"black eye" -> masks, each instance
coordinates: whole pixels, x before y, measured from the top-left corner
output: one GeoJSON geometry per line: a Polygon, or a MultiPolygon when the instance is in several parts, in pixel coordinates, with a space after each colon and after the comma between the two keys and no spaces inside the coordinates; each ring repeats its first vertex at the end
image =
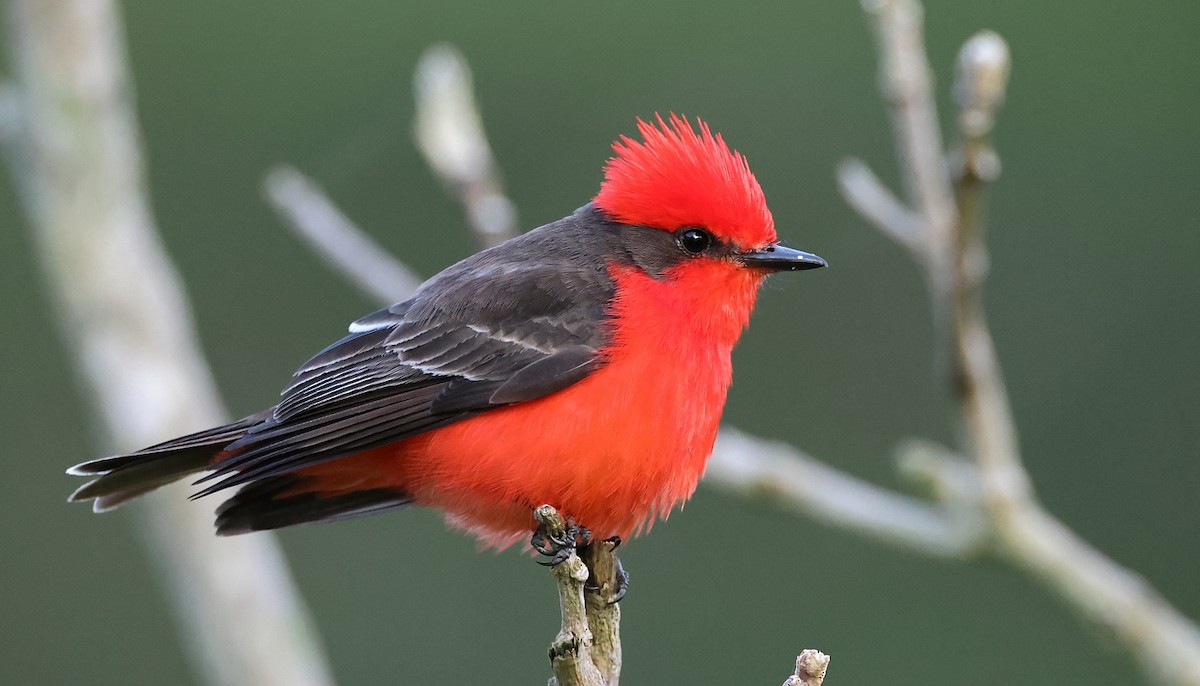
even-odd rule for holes
{"type": "Polygon", "coordinates": [[[702,229],[694,228],[689,228],[680,233],[678,239],[681,246],[689,253],[698,254],[709,248],[712,242],[711,235],[702,229]]]}

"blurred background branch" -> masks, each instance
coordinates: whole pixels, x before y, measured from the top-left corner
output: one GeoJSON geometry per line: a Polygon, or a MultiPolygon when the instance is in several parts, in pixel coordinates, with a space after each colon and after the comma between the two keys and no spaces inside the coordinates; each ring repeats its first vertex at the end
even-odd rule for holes
{"type": "Polygon", "coordinates": [[[354,285],[377,301],[390,304],[403,299],[416,290],[422,280],[411,268],[388,254],[365,232],[359,229],[334,205],[316,182],[290,165],[279,165],[268,172],[263,184],[264,195],[278,214],[299,238],[319,257],[354,285]]]}
{"type": "Polygon", "coordinates": [[[517,231],[515,206],[505,194],[499,171],[486,137],[474,92],[469,64],[459,50],[450,44],[437,44],[427,49],[418,62],[414,79],[416,108],[415,141],[430,167],[462,205],[469,225],[481,248],[491,247],[515,235],[517,231]]]}
{"type": "Polygon", "coordinates": [[[754,437],[726,425],[719,435],[702,483],[742,497],[761,501],[811,517],[830,525],[854,531],[877,541],[910,549],[937,557],[968,557],[979,551],[983,543],[983,530],[978,521],[963,511],[963,505],[974,485],[972,475],[962,475],[966,468],[958,458],[943,458],[919,473],[914,469],[908,471],[914,482],[936,483],[942,502],[934,503],[879,487],[834,468],[785,443],[754,437]]]}
{"type": "MultiPolygon", "coordinates": [[[[959,109],[956,150],[948,157],[943,151],[922,31],[923,7],[915,0],[862,0],[879,38],[882,93],[890,105],[910,205],[922,219],[921,240],[908,243],[918,263],[929,271],[935,314],[951,323],[951,390],[959,405],[965,438],[964,450],[976,467],[981,486],[976,510],[987,529],[990,552],[1046,584],[1083,617],[1120,643],[1152,678],[1165,684],[1200,685],[1200,630],[1156,592],[1144,579],[1104,556],[1043,509],[1035,497],[1030,478],[1021,461],[1016,430],[998,358],[984,313],[980,292],[989,262],[983,238],[982,191],[999,173],[999,161],[989,141],[998,108],[1003,102],[1010,66],[1008,44],[995,32],[983,31],[968,40],[959,53],[954,91],[959,109]]],[[[861,185],[849,184],[844,166],[842,191],[856,208],[870,206],[878,191],[863,197],[861,185]]],[[[897,224],[883,229],[886,235],[913,234],[906,214],[896,211],[897,224]]],[[[879,227],[880,213],[864,212],[865,218],[879,227]]]]}
{"type": "MultiPolygon", "coordinates": [[[[7,7],[7,31],[16,81],[3,89],[3,145],[32,227],[42,268],[55,297],[62,337],[71,351],[102,427],[104,448],[123,452],[226,421],[227,417],[197,343],[188,302],[177,274],[163,251],[149,206],[121,24],[115,3],[107,0],[12,0],[7,7]]],[[[188,486],[181,484],[164,488],[134,508],[178,615],[180,632],[206,682],[229,686],[322,686],[332,683],[320,643],[273,536],[215,537],[210,506],[187,501],[188,486]]]]}

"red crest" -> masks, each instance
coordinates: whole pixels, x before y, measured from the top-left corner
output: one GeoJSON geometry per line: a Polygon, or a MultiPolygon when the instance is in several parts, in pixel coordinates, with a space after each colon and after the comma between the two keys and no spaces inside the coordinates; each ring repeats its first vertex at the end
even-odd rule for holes
{"type": "Polygon", "coordinates": [[[686,118],[672,113],[669,125],[657,114],[656,125],[637,119],[642,142],[623,135],[613,146],[615,154],[606,164],[604,180],[594,202],[601,211],[621,222],[672,230],[687,226],[702,227],[744,249],[761,247],[777,240],[773,219],[760,186],[742,155],[728,147],[720,134],[713,134],[707,124],[697,119],[699,133],[695,132],[686,118]]]}

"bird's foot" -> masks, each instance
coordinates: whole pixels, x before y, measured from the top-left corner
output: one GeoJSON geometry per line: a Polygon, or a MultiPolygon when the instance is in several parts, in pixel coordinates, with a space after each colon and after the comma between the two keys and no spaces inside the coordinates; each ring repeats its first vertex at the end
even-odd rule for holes
{"type": "Polygon", "coordinates": [[[587,546],[592,541],[592,534],[586,527],[573,523],[568,523],[555,513],[554,517],[546,518],[538,517],[539,524],[530,540],[530,545],[540,554],[551,559],[538,564],[552,567],[560,564],[579,548],[587,546]]]}
{"type": "Polygon", "coordinates": [[[594,591],[603,591],[606,584],[611,587],[611,591],[605,600],[606,605],[612,605],[621,601],[629,588],[630,577],[624,569],[620,560],[615,554],[615,550],[621,545],[622,541],[621,537],[613,536],[601,542],[610,546],[606,551],[612,562],[605,566],[608,571],[608,581],[603,580],[605,575],[599,568],[597,555],[584,555],[585,560],[588,564],[590,569],[594,568],[586,589],[594,591]]]}

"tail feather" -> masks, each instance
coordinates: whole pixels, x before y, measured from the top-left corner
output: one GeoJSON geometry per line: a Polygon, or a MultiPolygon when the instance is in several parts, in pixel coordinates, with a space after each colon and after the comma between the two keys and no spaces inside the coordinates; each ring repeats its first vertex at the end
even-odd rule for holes
{"type": "Polygon", "coordinates": [[[131,499],[188,475],[208,468],[212,460],[225,446],[241,437],[264,418],[263,412],[235,422],[178,438],[132,453],[107,457],[82,463],[69,469],[68,474],[98,477],[78,488],[70,497],[70,501],[94,500],[93,509],[98,512],[110,510],[131,499]]]}
{"type": "Polygon", "coordinates": [[[93,512],[100,513],[111,511],[128,501],[150,492],[170,482],[152,483],[129,489],[113,494],[96,497],[93,503],[93,512]]]}
{"type": "Polygon", "coordinates": [[[210,447],[205,453],[193,448],[174,454],[146,456],[142,461],[130,463],[117,470],[101,474],[95,479],[81,486],[68,499],[73,502],[94,499],[93,509],[98,512],[110,510],[135,497],[205,468],[209,460],[220,448],[210,447]]]}
{"type": "MultiPolygon", "coordinates": [[[[231,535],[320,521],[335,521],[406,507],[412,499],[401,490],[366,484],[357,490],[336,479],[323,479],[318,476],[290,472],[250,480],[216,510],[218,535],[231,535]]],[[[72,467],[67,473],[94,478],[70,495],[70,501],[93,500],[93,509],[98,512],[111,510],[130,500],[188,475],[213,468],[215,459],[232,450],[235,455],[243,446],[234,442],[263,430],[271,411],[266,411],[235,422],[178,438],[131,453],[97,459],[72,467]]],[[[273,439],[276,434],[262,434],[273,439]]]]}
{"type": "Polygon", "coordinates": [[[225,536],[279,528],[303,523],[339,521],[402,508],[411,504],[411,498],[402,491],[388,488],[374,488],[345,492],[322,493],[319,489],[320,479],[296,474],[285,474],[259,480],[246,485],[217,509],[217,534],[225,536]]]}

